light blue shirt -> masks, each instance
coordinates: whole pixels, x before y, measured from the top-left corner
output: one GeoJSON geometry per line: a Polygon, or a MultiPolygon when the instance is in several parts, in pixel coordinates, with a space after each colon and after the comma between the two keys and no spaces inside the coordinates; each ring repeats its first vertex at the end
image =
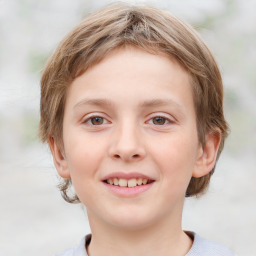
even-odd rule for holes
{"type": "MultiPolygon", "coordinates": [[[[237,256],[231,250],[226,247],[222,245],[202,238],[198,235],[196,233],[190,232],[190,233],[194,238],[192,246],[188,253],[184,256],[237,256]]],[[[55,256],[88,256],[87,252],[86,251],[85,246],[86,242],[88,244],[91,238],[90,234],[83,238],[78,246],[74,248],[67,250],[55,256]]]]}

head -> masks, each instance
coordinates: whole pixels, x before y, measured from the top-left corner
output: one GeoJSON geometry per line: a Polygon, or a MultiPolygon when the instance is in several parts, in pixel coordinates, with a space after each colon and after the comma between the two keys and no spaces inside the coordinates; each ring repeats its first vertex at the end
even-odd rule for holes
{"type": "MultiPolygon", "coordinates": [[[[176,18],[169,13],[152,7],[141,7],[124,4],[115,4],[101,10],[89,16],[76,27],[61,43],[46,65],[41,81],[41,107],[40,136],[43,142],[49,143],[53,140],[64,153],[65,149],[63,142],[63,121],[67,94],[71,84],[74,80],[99,63],[112,52],[123,47],[130,46],[152,54],[165,56],[178,63],[188,74],[193,96],[193,102],[195,110],[198,142],[204,147],[206,143],[206,138],[209,134],[219,136],[217,159],[223,148],[228,129],[223,113],[223,86],[220,72],[213,56],[200,37],[192,27],[176,18]]],[[[185,196],[200,195],[206,190],[215,167],[211,171],[202,177],[191,177],[185,196]]],[[[67,192],[72,182],[68,177],[59,185],[64,199],[69,202],[79,202],[78,196],[70,197],[67,192]]]]}

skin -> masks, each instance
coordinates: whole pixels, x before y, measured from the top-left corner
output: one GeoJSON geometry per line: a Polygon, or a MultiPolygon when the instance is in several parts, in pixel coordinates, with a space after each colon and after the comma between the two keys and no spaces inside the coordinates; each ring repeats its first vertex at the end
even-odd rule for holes
{"type": "Polygon", "coordinates": [[[202,147],[198,140],[196,124],[196,118],[189,76],[185,70],[174,60],[160,55],[153,55],[141,50],[129,47],[114,50],[98,64],[92,67],[79,77],[75,79],[68,90],[64,114],[63,129],[63,138],[64,150],[59,149],[53,138],[49,142],[57,170],[63,178],[71,178],[76,192],[80,200],[86,207],[92,233],[92,239],[88,249],[89,256],[102,256],[109,252],[112,256],[121,255],[161,255],[185,255],[191,247],[192,241],[182,229],[181,224],[182,211],[186,189],[192,176],[199,177],[206,175],[213,168],[220,139],[218,135],[208,134],[206,138],[206,147],[202,147]],[[116,195],[105,186],[102,181],[103,177],[113,172],[138,172],[153,178],[154,182],[150,189],[136,196],[130,197],[124,197],[116,195]],[[93,115],[101,119],[92,119],[93,115]]]}

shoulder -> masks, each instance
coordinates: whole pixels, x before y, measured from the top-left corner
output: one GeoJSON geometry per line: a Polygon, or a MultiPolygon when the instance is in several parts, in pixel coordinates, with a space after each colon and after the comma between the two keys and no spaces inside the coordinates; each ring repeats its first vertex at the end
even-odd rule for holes
{"type": "Polygon", "coordinates": [[[86,251],[85,246],[86,242],[90,239],[90,235],[85,236],[83,239],[82,239],[77,247],[66,250],[61,253],[60,253],[54,256],[88,256],[86,251]]]}
{"type": "Polygon", "coordinates": [[[206,256],[204,255],[211,256],[235,256],[237,255],[228,248],[218,243],[204,239],[195,233],[190,232],[194,238],[194,241],[192,246],[190,250],[186,255],[187,256],[206,256]]]}
{"type": "Polygon", "coordinates": [[[71,256],[75,254],[73,254],[74,250],[73,248],[71,249],[66,250],[61,253],[54,255],[57,256],[71,256]]]}

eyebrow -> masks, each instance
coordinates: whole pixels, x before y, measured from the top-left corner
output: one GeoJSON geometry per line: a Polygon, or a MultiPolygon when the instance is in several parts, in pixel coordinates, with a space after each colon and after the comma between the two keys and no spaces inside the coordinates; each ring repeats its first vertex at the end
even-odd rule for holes
{"type": "MultiPolygon", "coordinates": [[[[172,105],[180,109],[183,109],[182,105],[181,105],[177,102],[171,99],[153,99],[149,100],[146,100],[139,104],[140,109],[141,108],[154,107],[161,106],[172,105]]],[[[75,104],[74,108],[75,108],[86,105],[98,106],[107,107],[114,107],[116,106],[113,102],[108,99],[104,98],[96,98],[94,99],[84,99],[75,104]]]]}
{"type": "Polygon", "coordinates": [[[84,99],[75,104],[74,108],[75,108],[85,105],[102,106],[114,106],[114,103],[107,99],[101,98],[97,99],[84,99]]]}
{"type": "Polygon", "coordinates": [[[153,99],[151,100],[147,100],[143,102],[139,105],[141,108],[152,107],[162,106],[169,105],[173,105],[179,108],[182,108],[182,106],[177,102],[171,99],[153,99]]]}

